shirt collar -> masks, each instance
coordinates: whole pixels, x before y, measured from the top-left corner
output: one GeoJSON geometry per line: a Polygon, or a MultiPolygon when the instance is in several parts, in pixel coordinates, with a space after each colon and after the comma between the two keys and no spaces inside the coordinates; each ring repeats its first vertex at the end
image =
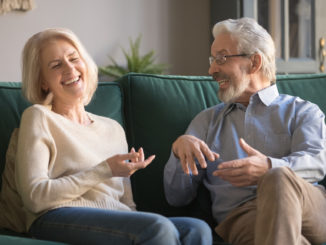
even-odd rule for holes
{"type": "Polygon", "coordinates": [[[254,96],[257,94],[264,105],[269,106],[279,95],[279,93],[276,84],[274,84],[261,90],[257,92],[254,96]]]}
{"type": "MultiPolygon", "coordinates": [[[[271,85],[263,89],[252,95],[250,100],[251,100],[255,97],[256,97],[257,95],[264,105],[269,106],[279,95],[279,93],[276,84],[271,85]]],[[[225,108],[224,111],[224,116],[225,116],[231,112],[237,105],[237,103],[228,103],[225,108]]],[[[245,111],[245,106],[244,109],[245,111]]]]}

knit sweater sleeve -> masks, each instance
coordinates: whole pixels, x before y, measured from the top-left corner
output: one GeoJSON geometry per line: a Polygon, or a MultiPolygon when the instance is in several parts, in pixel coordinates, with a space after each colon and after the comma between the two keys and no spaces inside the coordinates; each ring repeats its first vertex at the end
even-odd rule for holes
{"type": "Polygon", "coordinates": [[[130,209],[135,211],[136,209],[136,204],[134,203],[132,191],[130,180],[130,178],[124,178],[123,181],[124,189],[124,193],[122,197],[121,198],[121,202],[127,205],[130,209]]]}
{"type": "Polygon", "coordinates": [[[76,173],[67,175],[53,179],[50,178],[48,173],[49,167],[50,156],[54,146],[53,140],[46,127],[44,113],[40,110],[30,107],[23,113],[20,126],[15,167],[15,177],[18,193],[21,195],[25,208],[34,213],[38,213],[55,207],[63,203],[68,202],[81,196],[91,188],[108,178],[112,177],[111,169],[105,161],[87,169],[84,169],[76,173]]]}

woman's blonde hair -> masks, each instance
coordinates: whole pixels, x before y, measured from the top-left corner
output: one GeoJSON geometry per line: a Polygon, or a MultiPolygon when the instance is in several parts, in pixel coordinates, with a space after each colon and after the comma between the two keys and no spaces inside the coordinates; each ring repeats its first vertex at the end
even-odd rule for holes
{"type": "Polygon", "coordinates": [[[43,46],[47,41],[55,39],[64,39],[71,43],[78,52],[81,58],[85,62],[86,68],[86,77],[85,75],[86,86],[84,100],[84,105],[87,105],[90,101],[97,87],[98,79],[98,69],[95,63],[86,50],[76,35],[71,30],[63,28],[50,28],[35,34],[27,41],[24,47],[22,55],[22,91],[27,100],[33,104],[52,104],[52,94],[42,88],[41,63],[40,57],[43,46]]]}

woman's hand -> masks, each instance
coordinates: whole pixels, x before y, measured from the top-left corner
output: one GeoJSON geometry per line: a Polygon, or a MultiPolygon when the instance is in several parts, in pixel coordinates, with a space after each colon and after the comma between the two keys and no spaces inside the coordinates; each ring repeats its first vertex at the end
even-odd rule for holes
{"type": "Polygon", "coordinates": [[[106,160],[110,167],[112,172],[112,175],[116,177],[128,177],[138,170],[146,167],[154,160],[155,156],[154,154],[146,159],[145,158],[144,153],[142,148],[140,148],[137,153],[133,147],[130,152],[126,154],[119,154],[109,158],[106,160]]]}

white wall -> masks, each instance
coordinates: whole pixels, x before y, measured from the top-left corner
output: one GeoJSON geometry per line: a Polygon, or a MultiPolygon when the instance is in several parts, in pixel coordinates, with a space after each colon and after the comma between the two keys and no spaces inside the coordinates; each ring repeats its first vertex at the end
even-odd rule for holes
{"type": "Polygon", "coordinates": [[[98,65],[103,66],[109,63],[108,55],[112,56],[120,62],[124,61],[120,47],[128,48],[128,37],[135,39],[141,33],[142,37],[141,50],[144,53],[155,49],[158,62],[170,64],[169,74],[192,75],[207,75],[210,44],[209,11],[209,0],[54,0],[35,0],[37,6],[34,10],[26,12],[11,12],[0,16],[0,81],[21,81],[20,57],[23,45],[31,35],[47,27],[67,27],[74,31],[81,40],[98,65]]]}

